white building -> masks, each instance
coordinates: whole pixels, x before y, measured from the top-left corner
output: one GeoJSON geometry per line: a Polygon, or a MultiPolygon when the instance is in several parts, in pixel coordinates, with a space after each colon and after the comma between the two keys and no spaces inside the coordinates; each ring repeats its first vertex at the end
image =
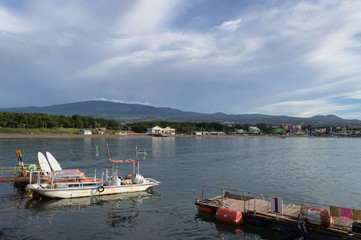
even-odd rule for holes
{"type": "Polygon", "coordinates": [[[80,130],[79,133],[81,135],[92,135],[92,131],[90,130],[80,130]]]}
{"type": "Polygon", "coordinates": [[[173,128],[168,127],[164,128],[158,127],[160,126],[156,126],[152,128],[147,128],[147,134],[162,134],[171,135],[175,135],[175,129],[173,128]]]}
{"type": "Polygon", "coordinates": [[[249,133],[254,134],[260,134],[260,129],[258,127],[252,126],[250,127],[249,128],[249,133]]]}

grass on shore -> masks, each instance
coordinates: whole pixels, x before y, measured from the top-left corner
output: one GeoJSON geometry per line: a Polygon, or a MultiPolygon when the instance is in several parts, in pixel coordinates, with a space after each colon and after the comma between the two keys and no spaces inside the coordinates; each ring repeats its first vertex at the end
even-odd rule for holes
{"type": "Polygon", "coordinates": [[[81,129],[73,128],[43,128],[33,129],[13,128],[1,128],[0,126],[0,134],[78,134],[80,130],[81,129]]]}

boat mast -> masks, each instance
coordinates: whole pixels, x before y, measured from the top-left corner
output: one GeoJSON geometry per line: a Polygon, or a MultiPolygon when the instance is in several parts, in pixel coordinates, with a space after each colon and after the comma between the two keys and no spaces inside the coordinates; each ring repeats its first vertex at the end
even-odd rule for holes
{"type": "MultiPolygon", "coordinates": [[[[108,160],[111,161],[111,157],[109,149],[109,146],[107,142],[106,144],[108,155],[108,160]]],[[[114,174],[115,170],[115,163],[113,162],[111,171],[110,175],[112,176],[114,174]]]]}

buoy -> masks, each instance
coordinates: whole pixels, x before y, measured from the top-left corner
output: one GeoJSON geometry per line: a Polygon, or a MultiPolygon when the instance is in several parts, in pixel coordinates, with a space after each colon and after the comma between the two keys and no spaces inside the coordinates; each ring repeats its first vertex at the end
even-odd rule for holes
{"type": "Polygon", "coordinates": [[[223,222],[229,223],[234,225],[238,225],[241,224],[242,220],[242,213],[237,211],[228,209],[227,208],[219,207],[216,213],[216,219],[223,222]]]}
{"type": "Polygon", "coordinates": [[[215,212],[211,207],[208,207],[199,205],[198,207],[198,211],[207,213],[212,214],[216,213],[215,212]]]}

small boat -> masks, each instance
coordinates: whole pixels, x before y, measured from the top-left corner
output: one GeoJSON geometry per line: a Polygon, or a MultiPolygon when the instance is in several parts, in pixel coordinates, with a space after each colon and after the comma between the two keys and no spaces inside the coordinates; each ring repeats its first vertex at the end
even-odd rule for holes
{"type": "Polygon", "coordinates": [[[139,155],[143,152],[138,152],[136,147],[136,159],[112,160],[108,149],[109,161],[113,163],[111,169],[102,174],[103,178],[91,177],[85,177],[83,173],[75,170],[61,170],[49,172],[45,175],[37,174],[37,180],[33,183],[35,177],[30,179],[30,184],[27,185],[28,196],[35,193],[41,196],[52,198],[72,198],[96,196],[125,193],[145,191],[149,188],[160,184],[160,182],[151,178],[144,178],[139,172],[139,155]],[[129,174],[123,179],[118,172],[118,163],[133,163],[133,174],[129,174]]]}

